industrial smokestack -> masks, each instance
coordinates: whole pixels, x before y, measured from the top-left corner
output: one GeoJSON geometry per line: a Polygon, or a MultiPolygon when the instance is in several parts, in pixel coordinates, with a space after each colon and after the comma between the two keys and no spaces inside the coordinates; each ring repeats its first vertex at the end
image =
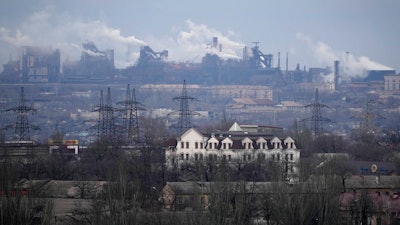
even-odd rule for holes
{"type": "Polygon", "coordinates": [[[213,48],[215,48],[216,49],[218,45],[218,37],[213,37],[213,48]]]}
{"type": "Polygon", "coordinates": [[[337,90],[338,90],[339,86],[339,65],[340,61],[339,60],[335,60],[334,63],[334,89],[337,90]]]}
{"type": "Polygon", "coordinates": [[[286,72],[288,72],[288,51],[286,54],[286,72]]]}
{"type": "Polygon", "coordinates": [[[280,68],[280,52],[278,52],[278,65],[277,66],[279,70],[280,68]]]}

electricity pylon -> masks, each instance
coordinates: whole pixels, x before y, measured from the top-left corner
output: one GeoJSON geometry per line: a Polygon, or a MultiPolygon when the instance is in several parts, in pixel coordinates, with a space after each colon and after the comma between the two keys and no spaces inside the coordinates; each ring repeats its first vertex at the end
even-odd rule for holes
{"type": "Polygon", "coordinates": [[[316,137],[320,135],[323,134],[324,130],[323,129],[323,122],[331,122],[331,120],[327,118],[322,117],[321,110],[321,108],[325,108],[323,107],[329,108],[329,106],[320,103],[319,99],[318,88],[316,90],[314,102],[315,103],[304,106],[306,107],[312,107],[312,116],[308,118],[303,119],[303,121],[310,121],[311,125],[311,130],[315,138],[316,137]]]}
{"type": "Polygon", "coordinates": [[[144,108],[140,107],[141,103],[137,102],[136,97],[135,90],[133,87],[132,91],[132,95],[131,92],[130,85],[128,84],[127,86],[126,97],[124,101],[121,101],[117,103],[123,105],[124,107],[122,111],[123,111],[123,120],[124,128],[127,132],[126,131],[127,135],[126,137],[127,139],[127,143],[132,144],[134,143],[132,142],[138,142],[140,141],[140,137],[139,122],[138,110],[145,110],[144,108]]]}
{"type": "Polygon", "coordinates": [[[100,100],[99,105],[95,107],[96,108],[92,111],[99,112],[99,116],[97,126],[96,126],[98,134],[98,138],[100,139],[115,140],[116,136],[116,127],[117,125],[115,123],[114,112],[119,110],[112,106],[111,97],[111,92],[109,87],[107,91],[106,101],[104,104],[103,95],[103,90],[101,90],[100,95],[100,100]]]}
{"type": "Polygon", "coordinates": [[[170,114],[178,114],[179,118],[178,119],[178,123],[175,127],[177,130],[179,134],[188,129],[192,127],[191,119],[191,115],[198,115],[198,113],[191,111],[190,110],[189,105],[189,101],[193,101],[198,99],[191,97],[187,95],[186,80],[184,80],[183,83],[182,93],[179,97],[174,97],[173,100],[181,102],[180,103],[180,110],[172,113],[170,114]]]}
{"type": "Polygon", "coordinates": [[[19,102],[19,104],[17,107],[13,107],[5,110],[4,112],[9,113],[17,114],[17,118],[15,124],[9,125],[3,128],[3,129],[7,129],[14,128],[14,135],[15,139],[19,141],[30,140],[30,129],[37,130],[41,130],[38,126],[31,124],[28,121],[28,114],[32,114],[33,116],[37,112],[34,108],[26,106],[26,104],[24,92],[24,88],[22,86],[21,89],[19,102]]]}

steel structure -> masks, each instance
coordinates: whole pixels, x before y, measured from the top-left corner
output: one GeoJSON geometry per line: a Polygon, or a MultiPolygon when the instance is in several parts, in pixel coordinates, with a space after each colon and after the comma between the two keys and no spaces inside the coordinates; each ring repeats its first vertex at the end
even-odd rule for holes
{"type": "Polygon", "coordinates": [[[39,127],[29,123],[28,120],[28,115],[29,113],[34,114],[36,114],[37,110],[33,108],[26,105],[25,97],[24,93],[24,89],[25,88],[21,87],[20,97],[19,100],[19,104],[17,107],[13,107],[6,110],[3,112],[15,114],[17,115],[17,119],[15,123],[16,124],[6,126],[2,129],[7,129],[14,128],[14,136],[16,140],[21,141],[30,140],[30,129],[37,130],[39,130],[39,127]]]}
{"type": "Polygon", "coordinates": [[[329,106],[325,105],[320,103],[319,99],[318,88],[316,90],[314,102],[313,104],[307,105],[304,107],[312,107],[312,116],[303,120],[304,121],[310,121],[311,125],[311,130],[313,133],[314,137],[318,136],[322,134],[323,134],[323,122],[331,122],[331,120],[323,117],[322,118],[321,109],[322,108],[326,107],[329,108],[329,106]]]}
{"type": "Polygon", "coordinates": [[[191,120],[191,115],[196,115],[198,114],[190,110],[189,105],[189,101],[197,100],[197,99],[193,97],[187,96],[186,80],[184,80],[183,83],[182,93],[181,96],[173,98],[173,100],[181,102],[180,103],[180,110],[172,113],[174,114],[178,114],[179,116],[178,124],[176,126],[178,132],[181,133],[188,129],[192,127],[191,120]]]}
{"type": "Polygon", "coordinates": [[[93,110],[99,112],[99,117],[97,126],[96,126],[98,134],[98,138],[101,139],[113,140],[116,136],[116,125],[114,116],[114,112],[118,110],[112,106],[111,97],[111,92],[109,87],[107,91],[106,101],[104,103],[103,96],[103,90],[101,90],[100,95],[100,102],[98,106],[93,110]]]}
{"type": "Polygon", "coordinates": [[[385,119],[385,117],[379,114],[375,111],[376,109],[376,105],[380,102],[375,101],[368,96],[367,95],[365,105],[362,112],[360,113],[359,117],[361,118],[360,127],[360,131],[364,133],[378,133],[378,128],[376,124],[376,120],[381,119],[385,119]]]}
{"type": "Polygon", "coordinates": [[[137,102],[136,96],[134,87],[133,89],[132,87],[132,94],[131,91],[129,83],[127,86],[126,96],[125,100],[117,103],[123,105],[123,121],[124,127],[127,132],[126,133],[127,143],[132,144],[135,142],[139,142],[140,140],[139,120],[138,113],[139,110],[145,110],[144,108],[140,107],[141,103],[137,102]]]}

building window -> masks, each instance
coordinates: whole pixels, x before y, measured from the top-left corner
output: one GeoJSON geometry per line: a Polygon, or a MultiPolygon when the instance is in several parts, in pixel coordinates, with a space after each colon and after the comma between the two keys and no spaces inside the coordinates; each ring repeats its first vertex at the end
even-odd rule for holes
{"type": "Polygon", "coordinates": [[[223,143],[223,149],[226,149],[226,143],[223,143]]]}
{"type": "Polygon", "coordinates": [[[185,159],[184,158],[184,154],[181,154],[181,160],[185,159]]]}
{"type": "Polygon", "coordinates": [[[188,150],[189,146],[189,142],[186,142],[186,147],[188,150]]]}
{"type": "Polygon", "coordinates": [[[228,161],[231,161],[232,158],[231,155],[228,155],[228,161]]]}
{"type": "Polygon", "coordinates": [[[203,154],[202,155],[201,153],[199,158],[201,162],[203,159],[203,154]]]}
{"type": "Polygon", "coordinates": [[[186,154],[186,160],[189,160],[189,154],[186,154]]]}
{"type": "Polygon", "coordinates": [[[290,154],[290,160],[293,161],[293,154],[290,154]]]}
{"type": "Polygon", "coordinates": [[[277,154],[277,161],[280,161],[280,154],[277,154]]]}
{"type": "Polygon", "coordinates": [[[195,157],[195,161],[198,161],[198,154],[196,152],[195,157]]]}
{"type": "Polygon", "coordinates": [[[265,149],[266,147],[266,143],[264,143],[266,142],[262,143],[262,149],[265,149]]]}
{"type": "Polygon", "coordinates": [[[200,148],[203,149],[203,143],[201,141],[200,146],[200,148]]]}
{"type": "Polygon", "coordinates": [[[184,142],[181,142],[181,147],[183,150],[184,146],[184,142]]]}
{"type": "Polygon", "coordinates": [[[195,142],[195,149],[198,149],[198,142],[195,142]]]}
{"type": "Polygon", "coordinates": [[[214,149],[217,149],[217,143],[214,143],[214,149]]]}

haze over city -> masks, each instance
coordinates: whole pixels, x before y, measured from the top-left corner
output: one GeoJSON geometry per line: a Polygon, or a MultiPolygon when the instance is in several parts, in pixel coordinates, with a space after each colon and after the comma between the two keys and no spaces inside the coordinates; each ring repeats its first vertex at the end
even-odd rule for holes
{"type": "Polygon", "coordinates": [[[208,225],[297,225],[400,224],[400,47],[399,16],[400,0],[368,0],[238,1],[70,0],[2,0],[0,6],[0,216],[1,224],[41,225],[107,225],[111,224],[208,225]]]}
{"type": "Polygon", "coordinates": [[[61,49],[61,61],[78,59],[82,50],[81,44],[86,41],[92,41],[101,49],[115,49],[115,67],[120,68],[135,64],[138,58],[140,46],[148,45],[157,50],[169,50],[169,61],[199,61],[204,54],[213,50],[208,48],[212,37],[218,37],[223,49],[218,55],[223,58],[241,58],[243,46],[254,46],[254,42],[259,42],[260,49],[275,55],[275,65],[277,52],[289,54],[289,68],[293,69],[297,64],[308,67],[330,66],[333,60],[339,60],[343,63],[348,63],[353,70],[393,69],[400,70],[400,50],[397,41],[400,37],[397,27],[400,16],[396,11],[400,6],[400,2],[394,0],[382,1],[365,0],[345,1],[276,1],[240,1],[233,3],[229,1],[127,1],[123,0],[113,1],[49,1],[45,0],[25,1],[6,1],[0,2],[0,46],[2,50],[0,54],[0,63],[6,63],[11,58],[19,58],[19,47],[28,45],[47,46],[61,49]]]}

